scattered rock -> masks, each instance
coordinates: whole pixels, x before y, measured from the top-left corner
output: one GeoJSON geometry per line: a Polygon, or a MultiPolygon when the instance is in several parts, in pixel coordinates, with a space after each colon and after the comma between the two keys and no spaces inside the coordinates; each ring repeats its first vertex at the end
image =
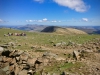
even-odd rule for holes
{"type": "Polygon", "coordinates": [[[43,55],[43,57],[49,58],[53,58],[57,57],[57,55],[53,53],[49,52],[45,52],[43,55]]]}
{"type": "Polygon", "coordinates": [[[54,46],[59,47],[67,45],[66,44],[66,42],[62,42],[54,44],[54,46]]]}
{"type": "Polygon", "coordinates": [[[0,52],[4,51],[4,48],[2,47],[0,47],[0,52]]]}
{"type": "Polygon", "coordinates": [[[9,42],[8,45],[13,46],[15,46],[15,43],[13,42],[9,42]]]}
{"type": "Polygon", "coordinates": [[[73,52],[73,56],[77,59],[75,60],[79,60],[80,56],[79,57],[80,54],[81,53],[76,50],[74,50],[73,52]]]}

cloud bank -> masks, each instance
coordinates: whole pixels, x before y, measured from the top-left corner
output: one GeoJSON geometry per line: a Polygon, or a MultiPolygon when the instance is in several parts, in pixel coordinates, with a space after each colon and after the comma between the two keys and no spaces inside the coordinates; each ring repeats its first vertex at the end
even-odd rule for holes
{"type": "MultiPolygon", "coordinates": [[[[26,22],[31,23],[35,22],[33,23],[37,22],[41,22],[48,23],[46,22],[51,23],[58,23],[63,22],[61,23],[66,22],[89,22],[91,21],[87,18],[83,18],[77,19],[73,18],[69,20],[49,20],[46,18],[42,18],[44,19],[34,20],[26,20],[26,22]]],[[[1,19],[1,21],[2,21],[2,20],[1,19]]]]}
{"type": "MultiPolygon", "coordinates": [[[[53,1],[59,5],[67,7],[78,12],[86,12],[90,7],[88,4],[87,6],[83,0],[51,0],[53,1]]],[[[33,1],[41,3],[42,3],[46,0],[33,0],[33,1]]]]}
{"type": "Polygon", "coordinates": [[[26,20],[26,22],[47,22],[48,20],[49,19],[45,18],[41,20],[26,20]]]}
{"type": "Polygon", "coordinates": [[[42,3],[45,1],[43,0],[32,0],[36,2],[42,3]]]}
{"type": "Polygon", "coordinates": [[[88,22],[88,19],[86,18],[82,18],[83,21],[88,22]]]}
{"type": "Polygon", "coordinates": [[[83,1],[84,0],[53,0],[53,1],[62,6],[64,6],[72,9],[73,10],[77,11],[78,12],[84,12],[88,10],[90,6],[86,5],[83,1]]]}
{"type": "Polygon", "coordinates": [[[0,18],[0,23],[4,23],[9,21],[5,21],[1,19],[0,18]]]}

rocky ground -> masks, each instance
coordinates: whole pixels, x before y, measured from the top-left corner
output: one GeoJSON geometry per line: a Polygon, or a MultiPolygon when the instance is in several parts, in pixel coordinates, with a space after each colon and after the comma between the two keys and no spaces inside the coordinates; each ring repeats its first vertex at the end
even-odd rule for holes
{"type": "Polygon", "coordinates": [[[14,50],[9,50],[8,47],[12,47],[16,45],[12,42],[9,43],[5,45],[0,45],[0,75],[100,75],[100,39],[98,38],[94,38],[94,39],[83,44],[77,44],[73,42],[68,43],[70,44],[65,45],[65,43],[63,42],[55,44],[52,48],[48,48],[43,46],[39,47],[35,46],[30,47],[34,50],[30,51],[14,50]],[[45,51],[46,50],[48,51],[45,51]]]}

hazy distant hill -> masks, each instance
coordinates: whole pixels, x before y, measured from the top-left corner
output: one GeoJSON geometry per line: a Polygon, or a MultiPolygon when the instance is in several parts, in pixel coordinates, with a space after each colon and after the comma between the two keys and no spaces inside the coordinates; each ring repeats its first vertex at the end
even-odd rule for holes
{"type": "Polygon", "coordinates": [[[72,28],[64,28],[56,26],[49,26],[47,27],[40,32],[49,32],[61,34],[87,34],[87,33],[81,30],[76,29],[72,28]]]}
{"type": "Polygon", "coordinates": [[[98,30],[96,31],[92,32],[95,34],[100,34],[100,30],[98,30]]]}
{"type": "MultiPolygon", "coordinates": [[[[30,32],[39,31],[40,32],[41,31],[45,28],[49,26],[47,25],[42,25],[32,24],[29,24],[25,25],[21,25],[19,26],[20,25],[16,26],[18,25],[14,26],[5,25],[7,26],[0,25],[0,28],[4,27],[9,28],[11,28],[21,30],[32,31],[30,32]]],[[[94,34],[94,33],[96,34],[100,34],[100,26],[61,26],[59,27],[66,28],[72,28],[84,31],[89,34],[94,34]]],[[[53,26],[52,24],[51,26],[53,26]]],[[[56,25],[55,27],[57,27],[56,25]]],[[[50,30],[52,30],[51,28],[50,30]]]]}
{"type": "Polygon", "coordinates": [[[18,29],[21,30],[34,31],[40,31],[46,27],[47,26],[41,25],[35,25],[37,24],[31,25],[30,24],[23,26],[19,26],[14,29],[18,29]]]}

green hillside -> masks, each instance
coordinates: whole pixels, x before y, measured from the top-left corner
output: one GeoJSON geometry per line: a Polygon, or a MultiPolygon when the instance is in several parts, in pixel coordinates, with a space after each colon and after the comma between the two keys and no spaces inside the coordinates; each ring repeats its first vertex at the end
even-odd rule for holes
{"type": "Polygon", "coordinates": [[[46,32],[59,34],[64,34],[68,35],[81,34],[87,34],[87,33],[81,30],[80,30],[73,28],[64,28],[56,26],[49,26],[45,28],[40,32],[46,32]]]}
{"type": "Polygon", "coordinates": [[[53,47],[53,44],[50,42],[56,43],[54,44],[61,42],[66,42],[68,45],[69,41],[70,41],[80,44],[84,43],[88,41],[90,41],[95,38],[100,38],[100,35],[65,35],[67,34],[63,35],[65,34],[59,35],[50,33],[46,33],[32,32],[21,31],[19,30],[10,29],[2,28],[4,29],[0,29],[0,44],[7,44],[9,42],[13,42],[19,45],[22,45],[14,48],[16,49],[29,50],[31,50],[31,46],[40,46],[49,47],[53,47]],[[3,35],[9,33],[7,32],[14,33],[24,33],[22,32],[26,33],[26,36],[5,36],[3,35]]]}

